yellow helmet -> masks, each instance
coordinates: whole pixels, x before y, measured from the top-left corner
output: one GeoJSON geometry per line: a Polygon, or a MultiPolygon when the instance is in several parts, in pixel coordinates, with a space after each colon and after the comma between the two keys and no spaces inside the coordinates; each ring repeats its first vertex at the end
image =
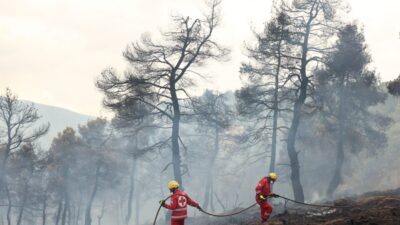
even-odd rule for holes
{"type": "Polygon", "coordinates": [[[274,182],[278,179],[278,175],[274,172],[270,172],[267,177],[271,179],[270,180],[274,181],[274,182]]]}
{"type": "Polygon", "coordinates": [[[179,183],[177,181],[173,180],[171,180],[170,182],[169,180],[167,187],[168,185],[168,189],[171,189],[169,190],[174,189],[180,188],[179,187],[179,183]]]}

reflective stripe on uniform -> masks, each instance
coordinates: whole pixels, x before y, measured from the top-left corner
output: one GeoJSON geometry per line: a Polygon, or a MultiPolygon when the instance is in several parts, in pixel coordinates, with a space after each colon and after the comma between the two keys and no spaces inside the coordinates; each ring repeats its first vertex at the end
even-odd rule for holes
{"type": "Polygon", "coordinates": [[[174,211],[186,211],[188,209],[186,208],[181,208],[177,209],[172,210],[174,211]]]}
{"type": "Polygon", "coordinates": [[[182,216],[171,216],[171,219],[183,219],[187,217],[186,215],[182,216]]]}

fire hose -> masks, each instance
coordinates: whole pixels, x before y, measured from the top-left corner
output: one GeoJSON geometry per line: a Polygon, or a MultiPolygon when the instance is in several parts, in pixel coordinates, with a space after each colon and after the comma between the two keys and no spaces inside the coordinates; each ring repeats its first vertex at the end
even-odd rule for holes
{"type": "Polygon", "coordinates": [[[200,208],[199,210],[205,214],[208,215],[216,217],[226,217],[236,215],[244,212],[248,210],[258,204],[256,203],[255,203],[250,206],[239,211],[233,213],[227,214],[214,214],[207,212],[200,208]]]}
{"type": "MultiPolygon", "coordinates": [[[[199,208],[199,212],[200,211],[205,214],[210,216],[219,217],[226,217],[236,215],[244,212],[250,209],[256,205],[258,204],[256,203],[255,203],[251,205],[250,206],[239,211],[227,214],[216,214],[210,213],[206,211],[202,210],[204,209],[199,208]]],[[[160,211],[162,207],[162,205],[160,205],[158,209],[154,220],[153,225],[156,225],[156,222],[160,211]]],[[[163,201],[166,201],[172,197],[174,195],[171,195],[164,199],[163,201]]],[[[187,196],[183,195],[178,195],[183,197],[187,198],[187,196]]]]}
{"type": "MultiPolygon", "coordinates": [[[[283,196],[277,195],[275,196],[291,202],[303,205],[315,207],[328,208],[352,208],[361,206],[360,204],[344,205],[332,205],[316,204],[306,203],[297,201],[283,196]]],[[[395,198],[391,197],[391,199],[393,199],[397,201],[400,201],[400,198],[395,198]]]]}
{"type": "MultiPolygon", "coordinates": [[[[275,194],[275,196],[273,197],[280,198],[298,204],[315,207],[330,208],[351,208],[359,206],[360,205],[332,205],[316,204],[306,203],[298,201],[288,198],[287,197],[275,194]]],[[[207,215],[217,217],[226,217],[236,215],[244,212],[250,209],[256,205],[258,204],[256,202],[248,207],[236,212],[228,214],[215,214],[207,212],[200,208],[199,209],[201,212],[207,215]]],[[[153,225],[156,225],[156,223],[159,213],[161,209],[162,205],[160,205],[158,209],[154,220],[153,225]]],[[[166,201],[172,197],[173,195],[170,196],[163,200],[166,201]]],[[[180,195],[180,196],[184,196],[186,198],[188,197],[184,195],[180,195]]],[[[400,199],[395,199],[399,200],[400,202],[400,199]]]]}
{"type": "Polygon", "coordinates": [[[325,208],[350,208],[358,206],[356,205],[349,205],[345,206],[345,205],[340,206],[328,205],[320,204],[316,204],[306,203],[294,200],[283,196],[277,195],[276,196],[276,197],[281,198],[288,201],[298,204],[309,206],[325,208]]]}

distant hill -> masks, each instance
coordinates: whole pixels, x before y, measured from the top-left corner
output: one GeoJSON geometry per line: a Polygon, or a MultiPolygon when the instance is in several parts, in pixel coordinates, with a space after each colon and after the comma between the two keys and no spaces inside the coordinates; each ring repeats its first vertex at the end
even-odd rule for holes
{"type": "Polygon", "coordinates": [[[85,124],[89,120],[95,118],[92,116],[86,115],[74,112],[70,110],[58,107],[47,105],[37,103],[28,101],[23,101],[30,104],[33,103],[38,111],[38,114],[42,117],[37,123],[38,126],[43,124],[50,123],[50,129],[48,133],[43,137],[38,140],[38,142],[44,150],[47,150],[50,146],[53,139],[60,132],[69,126],[75,129],[77,128],[79,124],[85,124]]]}

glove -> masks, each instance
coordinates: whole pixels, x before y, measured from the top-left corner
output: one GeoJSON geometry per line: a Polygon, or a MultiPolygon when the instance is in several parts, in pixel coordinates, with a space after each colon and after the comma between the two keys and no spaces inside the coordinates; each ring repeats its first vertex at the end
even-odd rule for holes
{"type": "Polygon", "coordinates": [[[266,200],[265,196],[261,195],[259,195],[259,199],[263,201],[265,201],[266,200]]]}
{"type": "Polygon", "coordinates": [[[165,206],[166,202],[165,200],[160,200],[159,203],[161,206],[165,206]]]}
{"type": "Polygon", "coordinates": [[[273,198],[276,198],[280,196],[274,193],[271,193],[269,196],[273,198]]]}
{"type": "Polygon", "coordinates": [[[196,208],[201,211],[202,211],[202,208],[199,206],[196,207],[196,208]]]}

